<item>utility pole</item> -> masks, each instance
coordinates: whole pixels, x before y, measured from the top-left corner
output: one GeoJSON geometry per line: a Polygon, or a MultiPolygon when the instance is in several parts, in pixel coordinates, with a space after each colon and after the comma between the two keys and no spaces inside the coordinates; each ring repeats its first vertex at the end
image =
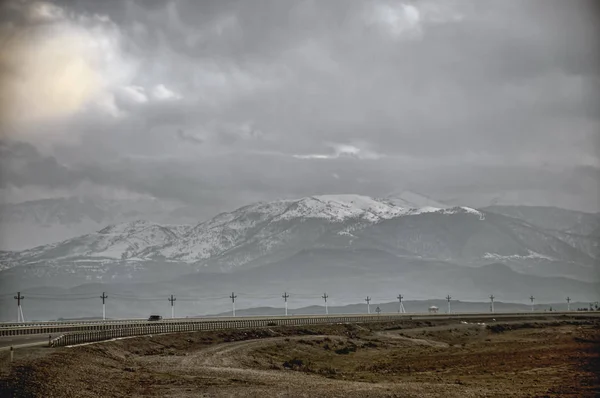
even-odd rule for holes
{"type": "Polygon", "coordinates": [[[231,295],[232,296],[228,296],[232,299],[232,312],[234,318],[235,316],[235,299],[237,298],[236,294],[235,296],[233,291],[231,295]]]}
{"type": "Polygon", "coordinates": [[[106,320],[105,311],[105,299],[109,296],[107,296],[104,291],[100,297],[102,299],[103,313],[103,320],[106,320]]]}
{"type": "Polygon", "coordinates": [[[326,314],[328,314],[328,310],[327,299],[329,296],[328,297],[327,293],[323,293],[325,294],[321,297],[324,299],[325,303],[325,308],[326,314]]]}
{"type": "Polygon", "coordinates": [[[451,312],[451,303],[450,305],[451,296],[448,294],[446,298],[448,303],[448,314],[452,313],[451,312]]]}
{"type": "Polygon", "coordinates": [[[494,313],[494,295],[492,295],[494,294],[490,295],[491,305],[491,312],[494,313]]]}
{"type": "Polygon", "coordinates": [[[534,302],[535,298],[532,294],[532,296],[530,296],[531,306],[531,311],[534,312],[534,302]]]}
{"type": "Polygon", "coordinates": [[[367,296],[365,300],[367,302],[368,314],[370,314],[370,304],[371,298],[367,296]]]}
{"type": "Polygon", "coordinates": [[[24,295],[23,297],[19,291],[17,294],[18,295],[13,297],[17,300],[18,309],[17,316],[17,322],[25,322],[22,310],[21,304],[21,300],[25,299],[24,298],[24,295]]]}
{"type": "Polygon", "coordinates": [[[289,296],[286,291],[285,293],[281,296],[284,298],[285,304],[285,316],[288,316],[288,305],[287,300],[289,296]]]}
{"type": "Polygon", "coordinates": [[[570,297],[568,297],[566,298],[567,304],[567,311],[570,311],[570,301],[571,301],[570,297]]]}
{"type": "Polygon", "coordinates": [[[381,311],[380,307],[378,306],[376,309],[377,316],[378,315],[380,315],[381,311]]]}
{"type": "Polygon", "coordinates": [[[172,294],[170,298],[168,298],[168,302],[169,300],[171,304],[171,317],[173,320],[174,316],[174,303],[176,300],[172,294]]]}
{"type": "Polygon", "coordinates": [[[399,299],[399,313],[406,313],[404,306],[402,301],[404,297],[400,294],[396,297],[399,299]]]}

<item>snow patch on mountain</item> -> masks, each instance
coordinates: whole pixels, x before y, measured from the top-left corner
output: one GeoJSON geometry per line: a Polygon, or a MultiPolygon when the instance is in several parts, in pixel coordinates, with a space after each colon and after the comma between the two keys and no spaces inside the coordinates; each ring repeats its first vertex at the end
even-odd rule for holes
{"type": "Polygon", "coordinates": [[[547,256],[541,254],[530,250],[528,250],[528,255],[501,255],[496,253],[492,253],[486,252],[483,256],[484,259],[489,259],[498,261],[503,260],[511,260],[532,259],[536,259],[555,260],[554,258],[547,256]]]}
{"type": "Polygon", "coordinates": [[[144,252],[151,248],[162,246],[183,236],[192,227],[188,226],[178,226],[160,225],[144,221],[133,221],[109,226],[95,233],[85,235],[60,242],[18,252],[19,257],[27,259],[34,263],[48,259],[57,260],[68,258],[84,257],[93,258],[102,258],[122,260],[138,256],[142,256],[144,252]]]}
{"type": "Polygon", "coordinates": [[[485,220],[485,214],[477,210],[467,207],[440,208],[428,206],[423,208],[413,209],[409,209],[403,213],[406,215],[416,215],[430,213],[437,213],[446,215],[450,215],[462,213],[467,214],[478,216],[481,220],[485,220]]]}

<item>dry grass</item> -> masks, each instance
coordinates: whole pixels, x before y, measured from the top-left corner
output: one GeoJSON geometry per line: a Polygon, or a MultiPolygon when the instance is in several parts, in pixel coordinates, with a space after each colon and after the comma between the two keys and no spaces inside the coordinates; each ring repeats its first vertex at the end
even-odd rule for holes
{"type": "Polygon", "coordinates": [[[53,351],[39,351],[15,364],[10,375],[4,374],[0,396],[87,397],[155,396],[166,397],[231,396],[382,397],[400,396],[404,397],[555,396],[592,397],[600,393],[599,384],[595,370],[600,364],[598,351],[600,336],[598,321],[552,321],[545,322],[511,322],[492,326],[443,322],[431,323],[405,321],[393,324],[316,326],[300,328],[286,327],[246,331],[230,331],[168,335],[131,339],[53,351]]]}

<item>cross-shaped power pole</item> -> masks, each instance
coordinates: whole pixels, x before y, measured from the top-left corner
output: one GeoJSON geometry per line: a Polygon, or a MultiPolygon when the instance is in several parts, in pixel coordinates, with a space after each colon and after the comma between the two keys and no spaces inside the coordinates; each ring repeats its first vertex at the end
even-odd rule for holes
{"type": "Polygon", "coordinates": [[[399,313],[406,313],[403,303],[403,295],[399,294],[397,297],[397,298],[399,301],[399,313]]]}
{"type": "Polygon", "coordinates": [[[232,314],[234,318],[235,316],[235,300],[237,297],[234,293],[233,291],[230,296],[228,297],[232,299],[232,314]]]}
{"type": "Polygon", "coordinates": [[[287,292],[284,292],[283,296],[282,294],[282,298],[284,298],[285,304],[285,314],[287,317],[288,313],[288,308],[287,299],[289,298],[289,294],[288,296],[287,292]]]}
{"type": "Polygon", "coordinates": [[[170,302],[171,306],[171,318],[174,318],[174,303],[176,300],[176,299],[172,294],[169,299],[168,297],[168,301],[170,302]]]}
{"type": "Polygon", "coordinates": [[[532,296],[530,296],[531,306],[531,310],[533,313],[534,309],[534,302],[535,298],[532,294],[532,296]]]}
{"type": "Polygon", "coordinates": [[[448,294],[446,297],[446,299],[448,303],[448,313],[451,313],[451,303],[450,305],[451,296],[448,294]]]}
{"type": "Polygon", "coordinates": [[[105,299],[109,296],[107,296],[104,291],[100,297],[102,299],[103,313],[103,320],[106,320],[105,311],[105,299]]]}
{"type": "Polygon", "coordinates": [[[17,295],[13,298],[17,300],[18,309],[17,307],[17,322],[25,322],[21,305],[21,301],[24,299],[24,295],[23,297],[20,292],[17,292],[17,295]]]}
{"type": "Polygon", "coordinates": [[[327,298],[330,297],[326,294],[328,293],[324,293],[322,297],[324,299],[325,305],[325,309],[327,315],[328,313],[328,309],[327,298]]]}
{"type": "Polygon", "coordinates": [[[365,299],[365,300],[367,304],[368,314],[370,314],[370,303],[371,299],[368,295],[365,299]]]}
{"type": "Polygon", "coordinates": [[[567,304],[567,311],[570,311],[570,301],[571,301],[570,297],[568,297],[566,298],[567,304]]]}
{"type": "Polygon", "coordinates": [[[493,294],[489,297],[491,301],[490,304],[491,302],[490,308],[492,313],[494,313],[494,298],[495,298],[493,294]]]}

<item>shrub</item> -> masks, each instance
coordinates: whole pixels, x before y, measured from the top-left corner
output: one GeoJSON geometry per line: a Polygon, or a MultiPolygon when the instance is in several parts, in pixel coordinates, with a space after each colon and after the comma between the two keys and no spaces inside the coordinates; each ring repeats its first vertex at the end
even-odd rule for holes
{"type": "Polygon", "coordinates": [[[356,347],[354,346],[345,346],[347,347],[343,347],[334,351],[336,354],[345,355],[349,354],[351,352],[356,352],[356,347]]]}
{"type": "Polygon", "coordinates": [[[290,369],[299,368],[303,366],[303,361],[299,359],[294,358],[289,361],[285,361],[283,364],[283,367],[286,368],[290,369]]]}

